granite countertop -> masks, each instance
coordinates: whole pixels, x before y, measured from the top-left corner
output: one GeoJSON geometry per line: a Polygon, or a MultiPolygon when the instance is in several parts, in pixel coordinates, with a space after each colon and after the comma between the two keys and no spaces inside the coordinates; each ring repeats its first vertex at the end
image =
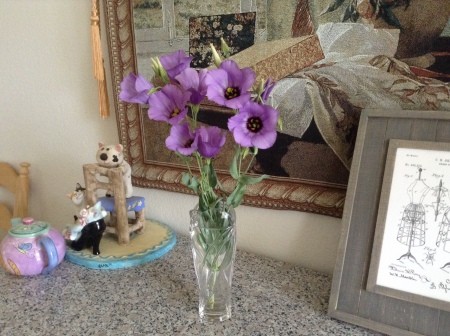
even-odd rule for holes
{"type": "Polygon", "coordinates": [[[93,270],[64,261],[49,276],[17,277],[0,268],[0,335],[106,335],[301,335],[378,335],[365,329],[330,318],[326,315],[331,284],[330,276],[238,250],[233,281],[233,302],[232,319],[221,323],[202,324],[198,321],[197,294],[195,274],[192,265],[192,257],[187,237],[178,236],[176,246],[163,257],[152,262],[131,268],[116,270],[93,270]]]}

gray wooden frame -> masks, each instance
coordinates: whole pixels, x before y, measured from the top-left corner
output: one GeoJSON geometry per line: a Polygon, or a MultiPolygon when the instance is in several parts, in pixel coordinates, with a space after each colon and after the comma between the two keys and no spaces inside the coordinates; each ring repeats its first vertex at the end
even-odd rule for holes
{"type": "Polygon", "coordinates": [[[361,116],[344,209],[341,236],[333,279],[328,312],[331,317],[381,332],[397,336],[406,335],[431,335],[440,336],[447,335],[450,328],[450,312],[418,303],[414,303],[380,294],[366,290],[370,262],[377,219],[389,139],[396,139],[439,142],[450,142],[450,112],[438,111],[364,110],[361,116]]]}
{"type": "MultiPolygon", "coordinates": [[[[409,292],[404,288],[400,290],[380,285],[377,281],[380,266],[381,250],[384,244],[384,232],[387,226],[399,226],[397,221],[388,222],[388,211],[389,205],[397,203],[398,205],[399,200],[391,196],[393,177],[397,154],[397,150],[400,148],[427,150],[431,151],[450,152],[450,143],[433,142],[425,141],[415,141],[390,139],[389,144],[382,187],[377,221],[368,277],[367,286],[367,290],[408,301],[429,306],[448,311],[450,311],[450,300],[442,298],[442,300],[430,298],[413,292],[409,292]]],[[[414,287],[421,288],[419,286],[414,287]]],[[[427,282],[425,282],[429,286],[427,282]]]]}

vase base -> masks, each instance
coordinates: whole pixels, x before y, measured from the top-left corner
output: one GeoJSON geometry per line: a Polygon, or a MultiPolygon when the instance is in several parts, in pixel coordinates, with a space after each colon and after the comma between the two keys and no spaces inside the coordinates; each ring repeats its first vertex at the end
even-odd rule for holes
{"type": "Polygon", "coordinates": [[[222,313],[209,313],[208,314],[202,313],[199,314],[200,322],[203,323],[207,323],[222,322],[230,319],[231,317],[231,312],[227,313],[222,313]]]}

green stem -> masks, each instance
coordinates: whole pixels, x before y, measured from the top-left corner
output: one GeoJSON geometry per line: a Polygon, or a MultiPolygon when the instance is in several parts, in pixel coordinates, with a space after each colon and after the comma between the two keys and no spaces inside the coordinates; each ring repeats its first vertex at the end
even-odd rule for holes
{"type": "Polygon", "coordinates": [[[192,119],[192,126],[194,129],[197,128],[197,118],[200,108],[200,106],[198,105],[191,105],[192,119]]]}
{"type": "Polygon", "coordinates": [[[257,148],[252,154],[252,155],[251,159],[250,159],[245,171],[244,174],[246,174],[250,168],[252,163],[253,163],[253,161],[255,158],[257,154],[257,148]]]}
{"type": "Polygon", "coordinates": [[[215,302],[215,295],[214,288],[216,284],[217,276],[217,271],[213,271],[214,279],[213,277],[213,282],[211,288],[212,295],[209,297],[208,298],[208,305],[211,310],[214,306],[215,302]]]}

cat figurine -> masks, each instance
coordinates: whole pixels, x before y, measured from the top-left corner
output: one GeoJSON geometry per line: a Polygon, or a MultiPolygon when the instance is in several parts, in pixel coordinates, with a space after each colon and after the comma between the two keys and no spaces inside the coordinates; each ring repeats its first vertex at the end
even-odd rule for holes
{"type": "Polygon", "coordinates": [[[79,237],[75,240],[72,241],[70,245],[74,250],[79,251],[86,247],[87,248],[92,247],[92,252],[95,256],[100,254],[100,250],[99,248],[101,239],[106,228],[106,224],[104,219],[107,215],[107,213],[103,208],[100,201],[90,208],[89,206],[81,210],[80,215],[78,219],[78,224],[76,225],[77,229],[81,228],[81,231],[79,231],[79,237]]]}
{"type": "MultiPolygon", "coordinates": [[[[76,186],[74,191],[66,195],[77,208],[77,213],[80,213],[84,207],[85,196],[85,192],[86,188],[82,187],[80,183],[76,183],[76,186]]],[[[77,240],[81,235],[81,231],[83,227],[82,227],[78,221],[78,215],[73,215],[75,224],[67,226],[63,232],[65,239],[72,241],[77,240]]]]}

